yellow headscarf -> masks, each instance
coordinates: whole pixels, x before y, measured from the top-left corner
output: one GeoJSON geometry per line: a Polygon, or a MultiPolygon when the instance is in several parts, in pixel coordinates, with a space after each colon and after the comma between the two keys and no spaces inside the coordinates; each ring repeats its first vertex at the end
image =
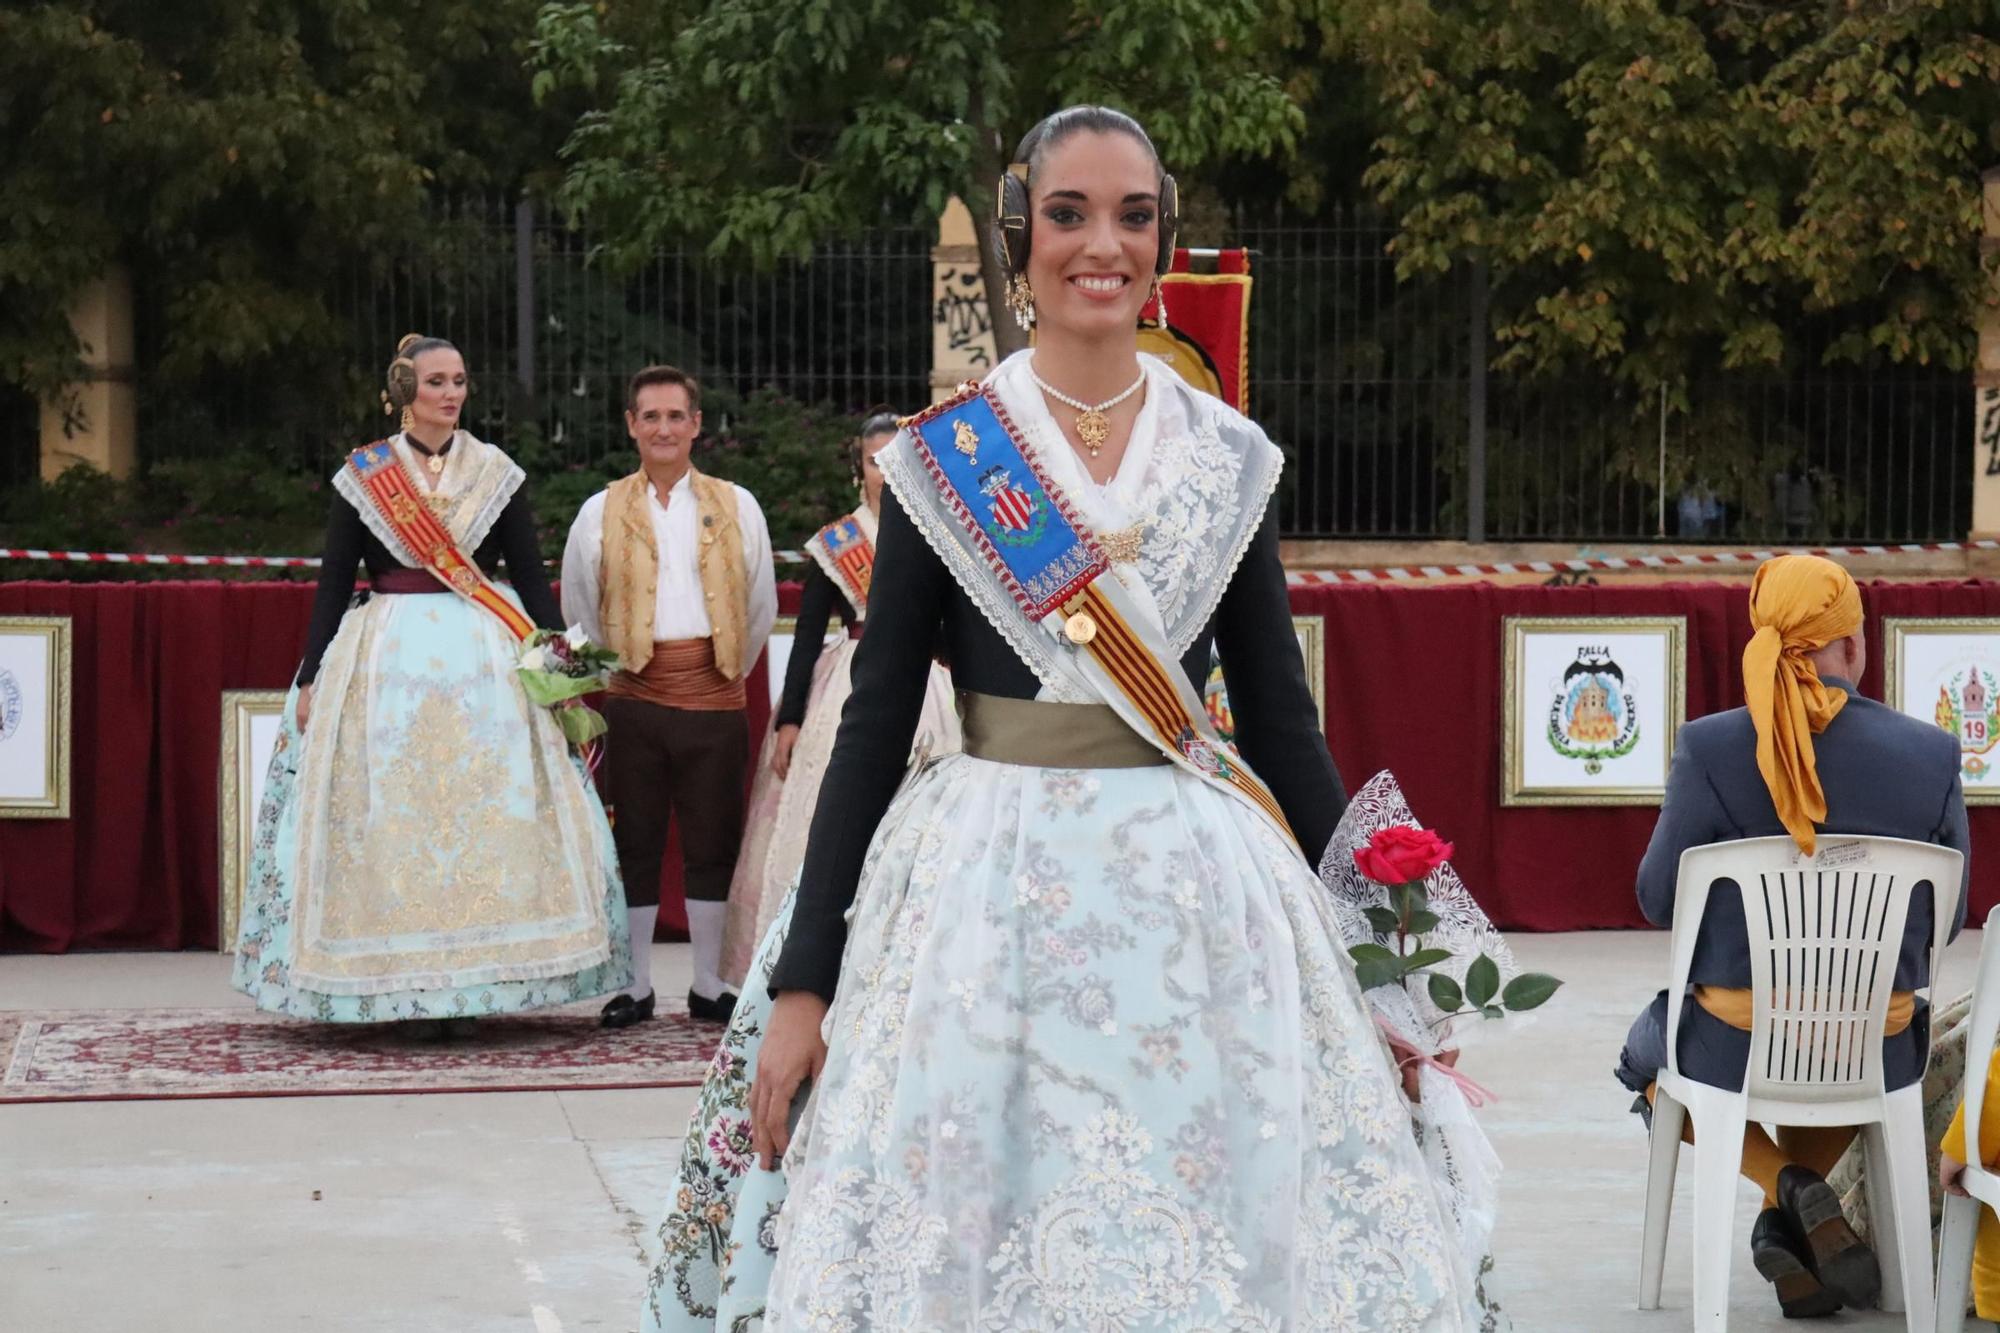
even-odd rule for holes
{"type": "Polygon", "coordinates": [[[1852,578],[1839,564],[1816,556],[1784,555],[1763,563],[1753,580],[1749,602],[1754,633],[1742,656],[1747,706],[1757,734],[1756,762],[1771,794],[1780,819],[1805,854],[1813,854],[1816,844],[1815,824],[1826,820],[1825,796],[1817,771],[1812,736],[1825,730],[1847,701],[1846,692],[1825,688],[1809,655],[1859,630],[1864,620],[1859,592],[1852,578]]]}

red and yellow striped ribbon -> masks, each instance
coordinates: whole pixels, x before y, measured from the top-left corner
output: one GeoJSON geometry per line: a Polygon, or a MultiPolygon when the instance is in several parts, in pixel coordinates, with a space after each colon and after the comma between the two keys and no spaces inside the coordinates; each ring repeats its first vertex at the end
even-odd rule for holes
{"type": "MultiPolygon", "coordinates": [[[[1155,654],[1150,651],[1094,581],[1069,606],[1092,617],[1097,631],[1085,647],[1152,727],[1161,746],[1169,752],[1185,755],[1181,738],[1188,733],[1202,734],[1155,654]]],[[[1296,842],[1296,838],[1272,794],[1261,782],[1234,762],[1226,762],[1217,776],[1248,798],[1296,842]]],[[[1227,755],[1218,750],[1218,757],[1227,759],[1227,755]]]]}
{"type": "Polygon", "coordinates": [[[454,539],[429,508],[402,467],[393,463],[385,466],[363,467],[357,455],[352,464],[377,508],[407,549],[426,564],[426,568],[455,592],[493,614],[519,640],[527,640],[537,626],[498,590],[479,568],[460,551],[454,539]]]}

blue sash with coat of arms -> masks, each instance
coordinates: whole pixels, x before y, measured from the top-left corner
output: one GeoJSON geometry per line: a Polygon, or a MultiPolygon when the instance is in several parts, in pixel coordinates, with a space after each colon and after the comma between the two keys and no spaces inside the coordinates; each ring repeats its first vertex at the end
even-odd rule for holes
{"type": "Polygon", "coordinates": [[[1068,660],[1120,716],[1175,764],[1243,798],[1295,843],[1283,814],[1269,791],[1220,737],[1167,647],[1153,617],[1141,611],[1116,575],[1103,549],[1026,450],[998,395],[988,386],[973,385],[904,422],[916,454],[935,485],[938,501],[981,564],[1030,623],[1069,645],[1068,660]]]}

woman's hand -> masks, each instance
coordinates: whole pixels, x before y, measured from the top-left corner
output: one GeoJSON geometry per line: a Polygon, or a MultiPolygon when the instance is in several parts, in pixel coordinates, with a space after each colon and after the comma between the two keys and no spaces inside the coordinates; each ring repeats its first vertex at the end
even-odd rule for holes
{"type": "Polygon", "coordinates": [[[1940,1153],[1938,1178],[1941,1189],[1947,1194],[1959,1197],[1970,1197],[1960,1181],[1966,1169],[1966,1164],[1945,1153],[1940,1153]]]}
{"type": "Polygon", "coordinates": [[[792,757],[801,729],[798,724],[785,724],[778,728],[773,741],[773,771],[781,781],[788,778],[792,757]]]}
{"type": "Polygon", "coordinates": [[[311,710],[313,687],[310,683],[299,687],[296,698],[295,713],[296,728],[302,735],[306,729],[311,710]]]}
{"type": "Polygon", "coordinates": [[[803,1081],[819,1079],[828,1052],[820,1031],[829,1006],[819,995],[809,991],[782,991],[773,1005],[765,1037],[758,1051],[756,1072],[750,1095],[753,1147],[764,1170],[776,1170],[790,1144],[790,1107],[803,1081]]]}

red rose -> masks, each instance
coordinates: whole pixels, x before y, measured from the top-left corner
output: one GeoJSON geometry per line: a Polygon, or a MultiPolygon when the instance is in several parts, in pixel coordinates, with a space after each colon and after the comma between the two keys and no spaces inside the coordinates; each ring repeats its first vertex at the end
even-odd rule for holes
{"type": "Polygon", "coordinates": [[[1403,825],[1380,830],[1372,836],[1368,845],[1355,851],[1355,861],[1362,873],[1373,881],[1390,886],[1422,881],[1438,866],[1453,855],[1453,844],[1444,842],[1432,831],[1403,825]]]}

